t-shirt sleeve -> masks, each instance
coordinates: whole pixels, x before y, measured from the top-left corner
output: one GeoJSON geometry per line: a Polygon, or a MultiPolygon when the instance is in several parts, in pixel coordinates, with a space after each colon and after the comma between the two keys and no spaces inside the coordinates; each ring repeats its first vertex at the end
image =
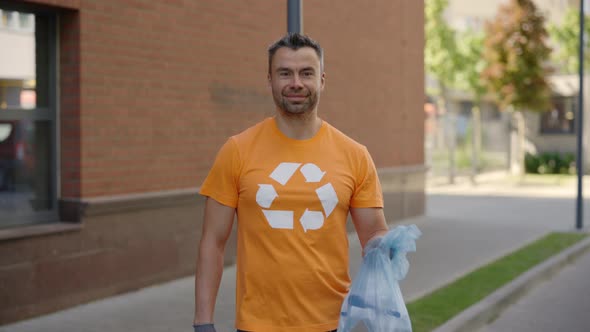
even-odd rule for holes
{"type": "Polygon", "coordinates": [[[237,207],[239,189],[238,185],[240,164],[238,149],[234,140],[230,137],[219,151],[212,167],[200,190],[200,194],[211,198],[224,205],[235,208],[237,207]]]}
{"type": "Polygon", "coordinates": [[[358,170],[356,178],[356,186],[350,204],[351,208],[356,208],[383,207],[383,195],[381,186],[374,163],[367,149],[363,147],[358,164],[358,170]]]}

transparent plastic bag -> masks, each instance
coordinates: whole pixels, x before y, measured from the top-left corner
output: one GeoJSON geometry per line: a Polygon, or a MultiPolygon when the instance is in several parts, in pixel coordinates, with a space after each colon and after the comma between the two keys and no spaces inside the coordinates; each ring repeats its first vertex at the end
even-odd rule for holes
{"type": "Polygon", "coordinates": [[[406,257],[406,252],[412,252],[416,250],[415,240],[421,236],[420,230],[414,225],[408,226],[397,226],[382,237],[371,240],[365,247],[365,254],[359,271],[352,283],[350,290],[343,303],[339,323],[338,332],[350,332],[361,320],[370,332],[412,332],[411,323],[398,282],[406,276],[409,268],[409,263],[406,257]]]}

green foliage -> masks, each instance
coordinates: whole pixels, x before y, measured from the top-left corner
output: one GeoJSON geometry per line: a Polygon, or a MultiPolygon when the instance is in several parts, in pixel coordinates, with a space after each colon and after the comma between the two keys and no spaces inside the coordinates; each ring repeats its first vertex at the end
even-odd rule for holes
{"type": "Polygon", "coordinates": [[[548,35],[544,25],[544,18],[537,9],[532,0],[511,0],[508,4],[501,6],[495,19],[488,25],[484,53],[487,65],[482,74],[482,78],[490,91],[494,93],[501,107],[511,106],[518,110],[544,111],[550,107],[550,89],[545,77],[550,73],[547,64],[551,50],[546,44],[548,35]]]}
{"type": "Polygon", "coordinates": [[[486,91],[486,88],[481,79],[481,72],[486,68],[486,63],[482,53],[484,46],[485,37],[483,33],[479,33],[468,30],[459,35],[458,42],[458,48],[460,55],[461,62],[458,68],[456,79],[458,88],[472,92],[475,98],[475,104],[477,104],[486,91]]]}
{"type": "MultiPolygon", "coordinates": [[[[551,24],[549,25],[548,30],[552,40],[557,44],[557,52],[553,52],[555,62],[560,64],[560,71],[567,73],[577,73],[579,69],[579,13],[579,9],[574,8],[570,8],[565,14],[561,25],[551,24]]],[[[590,37],[590,18],[586,14],[585,19],[585,35],[590,37]]],[[[586,69],[590,69],[590,57],[586,56],[584,64],[586,69]]],[[[585,53],[588,49],[588,45],[585,45],[585,53]]]]}
{"type": "Polygon", "coordinates": [[[567,153],[561,154],[557,152],[546,152],[541,154],[535,155],[528,153],[525,156],[525,169],[526,173],[539,174],[576,174],[575,155],[572,153],[567,153]]]}
{"type": "Polygon", "coordinates": [[[425,35],[426,39],[425,50],[425,67],[426,71],[439,81],[442,85],[451,86],[455,84],[457,69],[462,60],[457,45],[455,32],[447,23],[443,15],[444,11],[448,4],[448,0],[425,0],[425,35]]]}

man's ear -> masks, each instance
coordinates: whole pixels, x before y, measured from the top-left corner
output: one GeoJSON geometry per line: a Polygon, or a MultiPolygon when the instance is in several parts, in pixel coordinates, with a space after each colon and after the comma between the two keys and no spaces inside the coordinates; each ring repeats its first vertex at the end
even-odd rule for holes
{"type": "Polygon", "coordinates": [[[270,89],[271,87],[271,76],[269,72],[267,75],[267,85],[270,89]]]}
{"type": "Polygon", "coordinates": [[[323,90],[324,89],[326,76],[325,72],[322,72],[321,79],[321,90],[323,90]]]}

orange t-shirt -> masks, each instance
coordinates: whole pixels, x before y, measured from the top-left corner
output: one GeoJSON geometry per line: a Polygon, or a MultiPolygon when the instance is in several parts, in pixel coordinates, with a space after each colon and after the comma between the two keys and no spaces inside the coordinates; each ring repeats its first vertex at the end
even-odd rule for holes
{"type": "Polygon", "coordinates": [[[350,285],[348,247],[346,224],[349,208],[383,207],[382,192],[374,164],[366,148],[348,137],[324,121],[314,137],[307,140],[293,140],[284,135],[277,127],[274,118],[269,118],[229,139],[221,149],[209,174],[201,188],[200,193],[228,206],[236,208],[238,217],[236,323],[237,329],[259,332],[329,331],[337,328],[341,305],[350,285]]]}

